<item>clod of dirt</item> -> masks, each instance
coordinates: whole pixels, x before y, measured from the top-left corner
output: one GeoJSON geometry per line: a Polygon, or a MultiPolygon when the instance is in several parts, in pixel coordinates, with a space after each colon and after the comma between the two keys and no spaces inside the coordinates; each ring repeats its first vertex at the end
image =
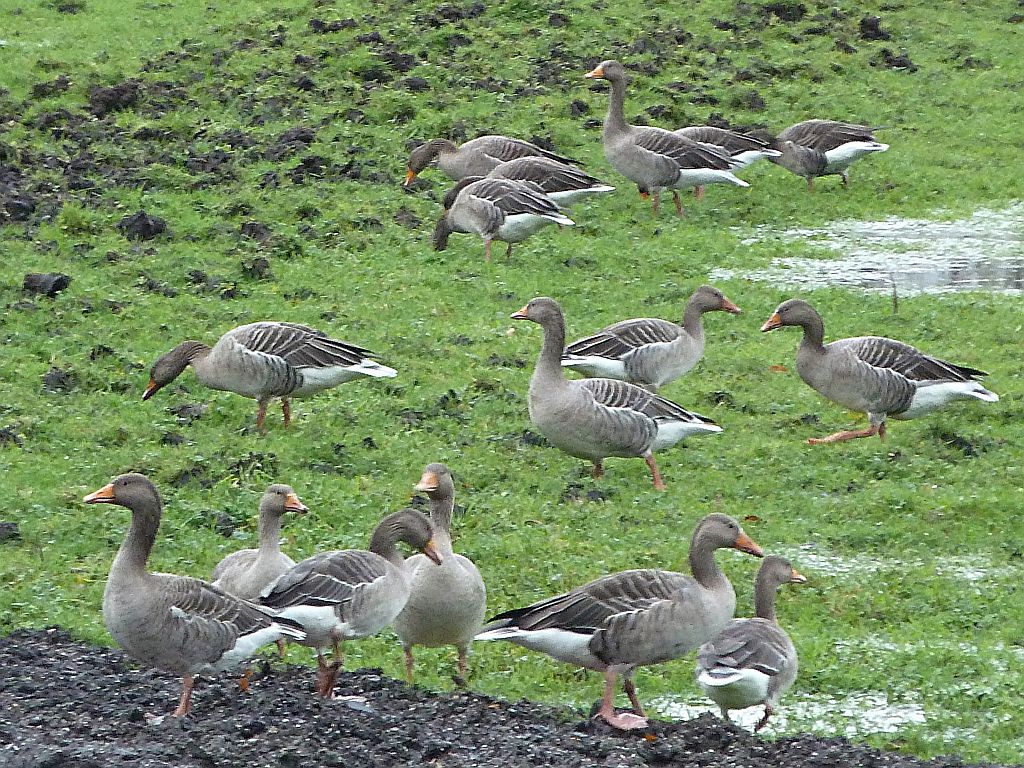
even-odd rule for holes
{"type": "Polygon", "coordinates": [[[217,533],[225,538],[232,536],[237,527],[233,519],[225,513],[221,512],[216,515],[214,524],[214,528],[217,533]]]}
{"type": "Polygon", "coordinates": [[[28,196],[12,197],[4,201],[3,210],[7,217],[14,222],[24,222],[30,219],[36,208],[36,202],[28,196]]]}
{"type": "Polygon", "coordinates": [[[22,447],[24,442],[23,438],[18,434],[16,426],[12,425],[8,425],[0,429],[0,446],[15,445],[18,447],[22,447]]]}
{"type": "Polygon", "coordinates": [[[910,72],[915,72],[919,69],[912,61],[906,52],[902,51],[898,54],[887,48],[883,48],[872,62],[876,66],[880,65],[892,69],[901,69],[910,72]]]}
{"type": "Polygon", "coordinates": [[[167,230],[167,225],[165,219],[155,216],[151,216],[142,209],[134,214],[125,217],[117,224],[117,228],[126,239],[144,241],[152,239],[167,230]]]}
{"type": "Polygon", "coordinates": [[[169,446],[173,446],[180,445],[186,442],[185,437],[179,433],[167,432],[161,438],[161,444],[169,446]]]}
{"type": "Polygon", "coordinates": [[[408,229],[414,230],[419,229],[422,223],[421,219],[411,210],[402,205],[396,212],[393,218],[395,223],[408,229]]]}
{"type": "Polygon", "coordinates": [[[46,98],[53,95],[64,92],[69,88],[71,81],[67,75],[61,74],[55,80],[48,82],[41,82],[33,85],[31,93],[33,98],[38,99],[46,98]]]}
{"type": "Polygon", "coordinates": [[[65,392],[71,391],[74,387],[76,383],[76,377],[73,372],[54,366],[43,376],[43,385],[45,390],[52,393],[65,392]]]}
{"type": "Polygon", "coordinates": [[[859,31],[861,39],[868,40],[887,40],[892,36],[886,31],[881,28],[881,18],[877,16],[865,16],[860,20],[859,27],[859,31]]]}
{"type": "Polygon", "coordinates": [[[386,677],[374,668],[340,673],[334,693],[349,700],[322,700],[311,692],[312,669],[299,665],[256,664],[248,693],[240,694],[236,672],[199,679],[193,699],[193,713],[185,719],[164,718],[159,724],[148,724],[145,713],[166,714],[175,704],[181,680],[170,674],[139,667],[119,651],[76,643],[64,629],[17,630],[0,640],[0,657],[5,660],[0,686],[0,764],[16,768],[66,765],[93,768],[190,768],[245,765],[250,768],[315,765],[375,767],[441,765],[447,768],[503,768],[672,765],[711,768],[966,768],[957,757],[940,757],[926,761],[834,738],[805,734],[773,740],[763,739],[709,714],[677,723],[654,720],[647,730],[624,734],[584,718],[582,711],[523,702],[510,702],[471,692],[437,693],[386,677]],[[60,669],[60,686],[51,685],[55,669],[60,669]]]}
{"type": "Polygon", "coordinates": [[[248,278],[256,280],[265,280],[274,279],[269,260],[265,257],[260,256],[245,260],[241,263],[241,271],[248,278]]]}
{"type": "Polygon", "coordinates": [[[244,237],[266,244],[271,239],[273,232],[267,224],[257,221],[248,221],[241,224],[240,229],[240,234],[244,237]]]}
{"type": "Polygon", "coordinates": [[[311,128],[303,126],[296,126],[285,131],[277,137],[272,145],[265,149],[263,155],[266,160],[277,161],[293,156],[306,149],[312,144],[316,136],[316,132],[311,128]]]}
{"type": "Polygon", "coordinates": [[[53,298],[68,287],[71,281],[71,277],[62,273],[27,273],[23,279],[23,290],[31,294],[41,294],[53,298]]]}
{"type": "Polygon", "coordinates": [[[183,470],[169,480],[169,484],[173,487],[180,488],[195,482],[201,487],[212,487],[213,481],[209,478],[208,473],[206,468],[197,464],[183,470]]]}
{"type": "Polygon", "coordinates": [[[796,22],[802,20],[807,13],[807,7],[801,2],[787,2],[784,0],[779,2],[768,3],[763,6],[764,12],[775,16],[780,20],[786,22],[796,22]]]}
{"type": "Polygon", "coordinates": [[[136,80],[127,80],[111,87],[93,86],[89,89],[89,109],[96,116],[102,118],[111,112],[124,110],[136,105],[141,95],[141,83],[136,80]]]}
{"type": "Polygon", "coordinates": [[[0,542],[4,542],[21,538],[20,530],[17,522],[2,521],[4,522],[0,522],[0,542]]]}
{"type": "Polygon", "coordinates": [[[324,34],[337,32],[357,27],[356,20],[352,18],[337,20],[326,22],[318,18],[314,18],[309,21],[309,26],[312,32],[316,34],[324,34]]]}
{"type": "Polygon", "coordinates": [[[184,424],[192,423],[202,417],[208,409],[208,405],[204,403],[187,403],[169,407],[167,410],[178,419],[179,423],[184,424]]]}

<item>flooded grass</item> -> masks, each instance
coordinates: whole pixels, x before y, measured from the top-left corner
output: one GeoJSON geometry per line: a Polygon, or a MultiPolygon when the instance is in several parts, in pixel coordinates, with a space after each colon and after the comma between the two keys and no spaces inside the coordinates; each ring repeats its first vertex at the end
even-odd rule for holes
{"type": "Polygon", "coordinates": [[[766,226],[759,227],[743,243],[797,243],[841,254],[840,258],[783,257],[775,259],[764,269],[749,271],[720,269],[712,272],[712,280],[742,278],[798,288],[847,287],[879,292],[895,291],[899,295],[977,290],[1020,292],[1024,287],[1024,204],[1018,203],[999,211],[979,210],[968,218],[950,221],[890,217],[881,221],[837,221],[824,228],[779,231],[766,226]]]}

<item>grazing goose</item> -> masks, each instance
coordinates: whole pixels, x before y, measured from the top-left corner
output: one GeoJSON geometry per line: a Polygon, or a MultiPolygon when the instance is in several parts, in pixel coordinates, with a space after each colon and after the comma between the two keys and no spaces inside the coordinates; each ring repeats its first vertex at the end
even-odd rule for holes
{"type": "Polygon", "coordinates": [[[830,443],[875,435],[885,438],[887,418],[911,419],[933,411],[955,400],[976,399],[988,402],[998,402],[998,395],[984,388],[975,378],[987,375],[984,371],[950,363],[928,356],[910,345],[887,338],[874,336],[847,338],[824,344],[824,324],[819,314],[805,300],[791,299],[780,304],[760,329],[765,332],[784,326],[803,327],[803,336],[797,352],[797,371],[804,382],[827,398],[851,410],[868,413],[869,427],[861,430],[843,431],[820,438],[808,438],[808,444],[830,443]]]}
{"type": "Polygon", "coordinates": [[[660,128],[630,125],[623,114],[627,80],[624,69],[618,61],[605,60],[584,77],[608,80],[612,87],[602,138],[605,157],[617,171],[637,184],[642,198],[652,197],[652,211],[657,215],[661,189],[671,189],[677,212],[681,216],[683,212],[678,190],[714,183],[727,183],[743,187],[750,185],[730,172],[737,166],[729,154],[717,146],[700,143],[660,128]]]}
{"type": "MultiPolygon", "coordinates": [[[[741,170],[758,160],[781,156],[781,152],[770,147],[768,142],[747,134],[712,126],[690,126],[675,130],[675,134],[698,142],[718,146],[730,155],[734,163],[733,170],[741,170]]],[[[698,200],[703,196],[704,187],[700,185],[693,190],[698,200]]]]}
{"type": "Polygon", "coordinates": [[[326,699],[331,697],[335,679],[343,663],[341,641],[374,635],[393,621],[403,608],[409,595],[408,569],[396,545],[401,540],[420,550],[438,566],[443,562],[434,545],[429,521],[416,510],[406,509],[387,516],[378,524],[371,537],[369,550],[343,550],[320,553],[303,560],[281,576],[262,593],[260,603],[304,628],[306,635],[302,644],[315,648],[318,662],[317,692],[326,699]],[[323,649],[330,646],[334,649],[334,660],[330,665],[323,659],[323,649]]]}
{"type": "Polygon", "coordinates": [[[437,223],[434,234],[434,246],[437,251],[446,250],[450,233],[457,232],[480,235],[485,245],[485,261],[491,261],[491,242],[496,239],[508,243],[506,256],[510,256],[513,243],[521,242],[546,225],[573,226],[574,222],[562,213],[557,204],[532,184],[500,178],[486,178],[470,176],[462,179],[446,194],[443,202],[444,212],[437,223]]]}
{"type": "Polygon", "coordinates": [[[468,176],[486,176],[497,164],[523,157],[542,157],[566,164],[575,164],[574,160],[542,148],[529,142],[501,135],[484,135],[457,146],[447,139],[435,139],[428,141],[414,149],[409,157],[404,185],[409,186],[417,175],[433,163],[454,181],[458,181],[468,176]]]}
{"type": "Polygon", "coordinates": [[[486,605],[486,589],[478,569],[471,560],[453,552],[450,527],[454,504],[454,483],[447,465],[433,463],[426,466],[415,489],[427,493],[430,503],[430,517],[436,549],[442,559],[440,566],[433,565],[422,555],[414,555],[405,562],[410,574],[410,596],[393,624],[404,649],[407,679],[412,684],[414,667],[413,645],[432,647],[455,645],[458,651],[458,683],[463,686],[467,677],[467,657],[469,645],[483,623],[486,605]]]}
{"type": "Polygon", "coordinates": [[[809,192],[813,190],[813,179],[818,176],[841,175],[844,187],[849,185],[848,168],[855,161],[869,154],[888,150],[889,145],[876,141],[872,127],[830,120],[813,119],[796,124],[784,130],[772,141],[772,147],[782,154],[769,160],[806,179],[809,192]]]}
{"type": "Polygon", "coordinates": [[[596,334],[574,342],[567,347],[561,361],[561,365],[587,375],[625,380],[655,391],[689,371],[699,362],[704,352],[703,313],[720,310],[739,315],[741,310],[714,287],[705,285],[698,288],[688,300],[681,325],[654,318],[641,318],[622,321],[606,327],[596,334]]]}
{"type": "Polygon", "coordinates": [[[729,710],[764,704],[764,715],[754,728],[755,733],[765,726],[783,694],[789,689],[797,677],[798,667],[797,651],[787,633],[778,625],[775,612],[776,592],[781,585],[789,583],[806,583],[806,578],[797,572],[786,559],[776,556],[768,556],[764,560],[755,579],[755,618],[734,619],[713,639],[700,647],[696,669],[698,686],[720,707],[723,719],[730,721],[729,710]]]}
{"type": "Polygon", "coordinates": [[[542,156],[529,156],[501,163],[493,168],[486,176],[493,178],[501,178],[535,184],[540,190],[561,207],[567,207],[589,196],[612,192],[615,188],[586,173],[578,168],[542,156]]]}
{"type": "Polygon", "coordinates": [[[157,359],[152,367],[149,382],[142,399],[147,400],[160,389],[176,379],[188,365],[192,366],[200,383],[213,389],[229,391],[258,400],[257,427],[262,430],[269,400],[281,397],[285,427],[291,423],[290,397],[305,397],[354,379],[364,377],[395,377],[397,372],[370,359],[373,353],[364,348],[329,337],[319,330],[290,322],[264,321],[240,326],[225,333],[212,348],[200,341],[185,341],[157,359]]]}
{"type": "Polygon", "coordinates": [[[614,728],[626,730],[646,727],[647,722],[631,677],[637,667],[668,661],[683,655],[715,636],[733,617],[736,598],[731,584],[715,562],[714,551],[720,548],[734,548],[760,558],[762,551],[733,518],[715,513],[702,519],[693,532],[689,552],[690,576],[681,573],[650,569],[625,571],[605,576],[571,591],[528,606],[498,614],[486,624],[476,640],[505,640],[549,655],[558,660],[604,673],[605,683],[603,699],[598,715],[614,728]],[[616,713],[613,706],[616,676],[623,676],[623,687],[636,714],[616,713]]]}
{"type": "Polygon", "coordinates": [[[86,504],[110,503],[128,508],[132,514],[130,528],[113,562],[103,595],[103,615],[105,624],[112,637],[127,654],[148,665],[183,676],[183,686],[179,703],[172,716],[181,717],[189,713],[195,675],[230,668],[245,660],[259,647],[286,638],[301,640],[306,635],[295,622],[276,617],[267,610],[235,597],[200,579],[147,571],[146,564],[156,536],[162,513],[161,498],[154,484],[144,475],[132,473],[119,476],[106,486],[84,497],[86,504]]]}
{"type": "Polygon", "coordinates": [[[552,298],[538,297],[510,317],[538,323],[543,328],[543,343],[529,387],[528,404],[531,421],[552,445],[576,457],[593,461],[593,477],[602,477],[604,457],[643,457],[651,472],[655,489],[665,489],[652,451],[669,447],[689,435],[705,432],[720,432],[721,428],[708,418],[686,410],[675,403],[627,382],[605,378],[566,380],[561,364],[565,333],[565,324],[560,306],[552,298]]]}
{"type": "Polygon", "coordinates": [[[250,600],[258,598],[262,590],[296,563],[280,549],[281,518],[286,511],[302,513],[309,511],[289,485],[273,484],[267,488],[260,502],[258,530],[259,548],[239,550],[228,555],[220,561],[213,571],[211,578],[215,586],[238,597],[250,600]]]}

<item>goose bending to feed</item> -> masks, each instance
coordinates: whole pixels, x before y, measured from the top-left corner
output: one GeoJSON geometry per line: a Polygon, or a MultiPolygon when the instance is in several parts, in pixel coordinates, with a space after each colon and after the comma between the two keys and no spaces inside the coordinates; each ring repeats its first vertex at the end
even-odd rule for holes
{"type": "Polygon", "coordinates": [[[249,657],[260,647],[286,638],[301,640],[306,636],[298,624],[225,592],[200,579],[148,571],[146,565],[161,521],[162,501],[154,484],[144,475],[132,473],[119,476],[107,485],[83,497],[90,504],[108,503],[123,506],[131,510],[131,525],[112,564],[103,597],[103,615],[105,624],[112,637],[127,654],[148,665],[183,676],[183,685],[179,704],[172,714],[179,718],[189,713],[195,674],[227,670],[249,657]]]}
{"type": "Polygon", "coordinates": [[[420,645],[431,647],[454,645],[458,652],[458,683],[462,686],[467,678],[467,658],[469,645],[483,623],[486,606],[486,589],[481,576],[473,561],[453,551],[450,526],[454,507],[454,484],[449,468],[441,463],[433,463],[426,466],[415,489],[426,493],[429,499],[431,525],[433,529],[435,546],[442,559],[440,567],[430,563],[425,556],[417,554],[405,561],[410,574],[410,594],[405,606],[393,623],[404,650],[407,679],[412,684],[414,667],[413,646],[420,645]]]}
{"type": "Polygon", "coordinates": [[[575,167],[545,157],[529,156],[505,162],[498,165],[486,175],[491,178],[501,178],[535,184],[540,190],[561,207],[567,207],[587,197],[612,192],[615,188],[575,167]]]}
{"type": "Polygon", "coordinates": [[[651,197],[653,213],[657,215],[661,189],[671,189],[677,213],[682,216],[682,206],[678,191],[713,183],[726,183],[747,188],[749,184],[731,173],[738,165],[727,152],[716,146],[699,142],[660,128],[630,125],[625,119],[624,106],[627,81],[624,68],[618,61],[606,60],[584,76],[588,78],[608,80],[611,86],[609,106],[604,122],[602,141],[606,159],[617,171],[637,184],[643,198],[651,197]]]}
{"type": "Polygon", "coordinates": [[[532,184],[500,178],[486,178],[470,176],[459,181],[445,196],[443,202],[444,212],[437,223],[434,234],[434,248],[438,251],[446,250],[450,233],[459,232],[479,235],[485,244],[485,261],[491,261],[491,241],[498,240],[508,243],[506,256],[510,256],[513,244],[523,241],[540,229],[549,225],[574,226],[573,220],[564,215],[556,203],[532,184]]]}
{"type": "Polygon", "coordinates": [[[849,185],[848,169],[853,162],[867,155],[888,150],[890,146],[877,141],[873,134],[874,129],[867,126],[831,120],[812,119],[791,126],[780,133],[772,143],[773,148],[780,151],[781,155],[770,160],[793,173],[806,179],[809,192],[813,190],[813,179],[818,176],[841,175],[844,187],[849,185]]]}
{"type": "Polygon", "coordinates": [[[754,727],[755,733],[765,726],[783,694],[791,687],[798,674],[798,658],[796,649],[788,635],[778,624],[775,610],[776,594],[779,587],[788,583],[806,583],[806,578],[795,570],[786,559],[776,556],[767,556],[764,560],[755,579],[755,618],[734,619],[714,638],[700,647],[696,669],[698,686],[720,707],[723,719],[730,721],[729,711],[764,704],[764,715],[754,727]]]}
{"type": "Polygon", "coordinates": [[[887,418],[911,419],[931,412],[955,400],[974,399],[990,402],[998,401],[998,395],[984,388],[976,378],[987,375],[984,371],[947,362],[927,355],[912,346],[889,338],[874,336],[847,338],[824,344],[824,324],[819,314],[805,300],[792,299],[782,302],[760,329],[765,332],[785,326],[799,326],[804,330],[797,354],[797,371],[804,382],[827,398],[853,411],[867,413],[870,427],[860,430],[841,431],[821,438],[808,438],[810,444],[830,443],[875,435],[885,438],[887,418]]]}
{"type": "Polygon", "coordinates": [[[258,400],[256,427],[262,430],[269,400],[281,397],[285,427],[291,420],[290,397],[305,397],[354,379],[365,377],[394,377],[398,372],[369,358],[375,353],[353,344],[331,338],[321,331],[294,323],[274,321],[262,321],[237,327],[224,334],[212,348],[200,341],[185,341],[157,359],[151,369],[149,384],[142,395],[145,401],[174,380],[191,364],[198,381],[209,388],[229,391],[258,400]]]}
{"type": "MultiPolygon", "coordinates": [[[[712,126],[689,126],[678,129],[673,133],[698,142],[718,146],[730,155],[734,163],[734,170],[740,170],[759,160],[782,156],[781,152],[770,147],[768,141],[748,134],[712,126]]],[[[704,186],[699,186],[693,190],[698,200],[703,196],[704,186]]]]}
{"type": "Polygon", "coordinates": [[[621,321],[605,328],[593,335],[569,344],[562,358],[561,365],[587,375],[625,380],[655,391],[689,371],[699,362],[704,352],[703,312],[724,311],[737,315],[742,311],[714,287],[703,285],[694,292],[687,303],[681,325],[655,318],[640,318],[621,321]]]}
{"type": "Polygon", "coordinates": [[[573,456],[593,462],[593,477],[602,477],[604,457],[643,457],[651,471],[654,487],[660,491],[665,488],[654,458],[653,451],[669,447],[692,434],[722,431],[712,420],[683,408],[675,403],[628,382],[607,378],[566,380],[561,364],[565,335],[565,325],[561,308],[555,300],[547,297],[537,297],[510,317],[538,323],[543,329],[543,344],[529,385],[528,404],[531,421],[551,444],[573,456]]]}
{"type": "Polygon", "coordinates": [[[505,640],[549,655],[558,660],[605,673],[604,694],[598,716],[615,728],[627,730],[646,727],[647,722],[631,678],[636,668],[678,658],[714,637],[733,617],[735,606],[734,589],[714,559],[714,550],[731,547],[761,558],[762,550],[730,516],[712,513],[698,523],[690,541],[689,562],[692,575],[655,569],[629,570],[605,576],[571,591],[525,607],[500,613],[486,624],[476,640],[505,640]],[[615,712],[613,703],[616,679],[620,675],[635,714],[615,712]]]}
{"type": "Polygon", "coordinates": [[[331,697],[335,679],[343,663],[341,645],[343,641],[371,636],[390,624],[401,611],[409,595],[408,568],[396,545],[400,540],[417,549],[439,566],[443,561],[433,544],[430,522],[420,513],[410,508],[388,515],[378,524],[371,537],[369,550],[340,550],[316,554],[298,563],[262,592],[260,603],[274,610],[278,616],[293,621],[305,630],[305,639],[298,642],[316,649],[318,663],[317,692],[326,699],[331,697]],[[328,665],[323,656],[323,649],[333,646],[334,660],[328,665]]]}
{"type": "Polygon", "coordinates": [[[409,186],[418,174],[431,165],[435,165],[453,181],[458,181],[468,176],[485,176],[500,163],[524,157],[542,157],[572,166],[576,161],[548,150],[529,142],[501,135],[484,135],[458,145],[447,139],[435,139],[428,141],[414,149],[409,157],[404,185],[409,186]]]}
{"type": "Polygon", "coordinates": [[[218,563],[211,576],[214,585],[238,597],[251,600],[258,598],[262,590],[284,572],[296,564],[293,559],[282,552],[280,546],[281,519],[285,512],[306,513],[308,509],[289,485],[275,484],[268,487],[261,500],[259,508],[258,537],[259,549],[244,549],[229,554],[218,563]]]}

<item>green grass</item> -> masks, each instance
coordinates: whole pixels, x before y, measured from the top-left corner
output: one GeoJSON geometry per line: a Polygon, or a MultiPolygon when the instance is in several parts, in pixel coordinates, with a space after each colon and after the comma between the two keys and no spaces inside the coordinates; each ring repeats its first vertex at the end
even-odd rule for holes
{"type": "MultiPolygon", "coordinates": [[[[759,5],[709,2],[671,8],[607,0],[599,11],[579,0],[561,3],[568,27],[550,27],[548,6],[518,1],[455,23],[432,24],[432,3],[359,6],[85,2],[73,16],[51,3],[2,7],[0,160],[55,188],[31,223],[2,226],[0,417],[24,442],[0,446],[6,518],[20,523],[21,539],[0,544],[0,630],[57,623],[96,643],[110,642],[99,611],[106,570],[127,525],[123,509],[85,507],[80,498],[123,470],[145,471],[160,484],[168,505],[152,568],[204,576],[223,555],[253,540],[257,499],[270,481],[292,483],[313,514],[285,522],[286,549],[296,558],[329,548],[363,546],[377,518],[407,503],[423,464],[443,459],[458,477],[458,548],[480,564],[494,611],[524,604],[611,571],[638,566],[682,567],[692,524],[711,510],[734,514],[766,549],[788,553],[812,583],[785,591],[779,610],[802,655],[794,697],[884,692],[921,703],[927,722],[860,739],[924,756],[955,752],[973,760],[1019,762],[1024,746],[1019,703],[1021,545],[1015,533],[1023,465],[1019,297],[981,294],[903,298],[895,315],[888,298],[832,289],[805,294],[823,313],[829,338],[873,332],[902,339],[943,357],[989,370],[999,405],[964,404],[927,419],[891,425],[890,438],[812,449],[804,438],[847,427],[853,419],[806,388],[793,373],[796,331],[760,335],[756,329],[788,292],[739,279],[718,284],[745,314],[707,317],[708,354],[699,368],[664,394],[716,419],[726,431],[659,455],[669,491],[656,493],[640,460],[610,460],[604,481],[591,481],[582,464],[552,449],[523,445],[527,384],[540,330],[507,317],[535,294],[559,298],[573,338],[630,315],[678,317],[686,297],[716,267],[755,269],[777,256],[815,253],[802,243],[742,244],[753,226],[791,227],[892,215],[950,217],[1024,198],[1024,142],[1019,131],[1020,33],[1003,4],[812,5],[801,22],[760,24],[759,5]],[[775,167],[751,168],[749,190],[714,189],[680,221],[666,207],[658,220],[602,159],[597,127],[608,96],[581,75],[609,55],[635,71],[626,112],[669,127],[705,121],[711,113],[778,128],[814,115],[884,125],[891,151],[856,164],[848,191],[829,177],[809,196],[800,180],[775,167]],[[488,266],[474,237],[456,237],[442,255],[430,250],[430,233],[447,183],[430,171],[431,190],[408,195],[399,186],[410,142],[448,134],[457,125],[469,136],[488,131],[547,139],[620,188],[607,202],[578,206],[573,230],[544,232],[488,266]],[[275,409],[267,436],[255,434],[253,402],[200,388],[190,373],[146,404],[139,400],[150,362],[183,338],[213,339],[236,324],[265,318],[304,322],[375,350],[400,378],[350,384],[296,405],[297,423],[286,432],[275,409]],[[144,84],[138,105],[94,120],[87,111],[89,88],[127,79],[144,84]],[[143,244],[126,242],[114,225],[140,208],[167,219],[172,234],[143,244]],[[57,298],[24,300],[19,281],[29,271],[66,271],[73,283],[57,298]],[[317,130],[312,146],[276,160],[264,153],[285,130],[302,125],[317,130]],[[327,161],[325,177],[294,184],[287,175],[309,154],[327,161]],[[85,157],[93,190],[68,190],[62,164],[85,157]],[[871,66],[883,48],[910,53],[916,73],[871,66]],[[943,565],[951,557],[992,568],[986,577],[966,583],[943,565]],[[211,405],[199,421],[180,425],[167,407],[197,400],[211,405]],[[893,40],[859,40],[859,18],[877,13],[893,40]],[[74,374],[69,392],[46,392],[41,379],[53,365],[74,374]],[[801,565],[801,553],[861,564],[846,573],[801,565]],[[250,219],[266,223],[274,235],[263,245],[238,234],[250,219]],[[605,503],[563,499],[570,483],[607,494],[605,503]],[[33,85],[68,75],[68,90],[31,99],[33,85]],[[219,151],[227,158],[220,172],[207,172],[188,160],[219,151]],[[313,19],[356,21],[334,34],[314,34],[313,19]],[[229,540],[214,531],[222,511],[242,526],[229,540]],[[268,258],[272,276],[255,280],[245,269],[257,257],[268,258]],[[388,69],[392,50],[415,57],[405,74],[388,69]],[[824,23],[858,50],[838,53],[824,23]],[[431,90],[407,90],[403,77],[425,77],[431,90]],[[290,88],[302,73],[314,81],[311,91],[290,88]],[[578,99],[590,113],[573,119],[568,105],[578,99]],[[978,455],[968,456],[949,437],[967,439],[978,455]],[[173,481],[189,470],[201,477],[176,488],[173,481]],[[764,98],[764,110],[749,109],[752,89],[764,98]],[[717,29],[712,19],[732,19],[739,29],[717,29]],[[377,28],[384,42],[359,40],[377,28]]],[[[506,644],[476,646],[471,686],[494,695],[585,705],[599,694],[599,679],[506,644]]],[[[642,697],[697,697],[689,658],[639,672],[642,697]]],[[[401,651],[388,633],[350,646],[349,662],[401,674],[401,651]]],[[[749,611],[754,560],[724,553],[720,558],[737,587],[741,615],[749,611]]],[[[424,649],[418,673],[424,685],[448,689],[453,659],[424,649]]]]}

